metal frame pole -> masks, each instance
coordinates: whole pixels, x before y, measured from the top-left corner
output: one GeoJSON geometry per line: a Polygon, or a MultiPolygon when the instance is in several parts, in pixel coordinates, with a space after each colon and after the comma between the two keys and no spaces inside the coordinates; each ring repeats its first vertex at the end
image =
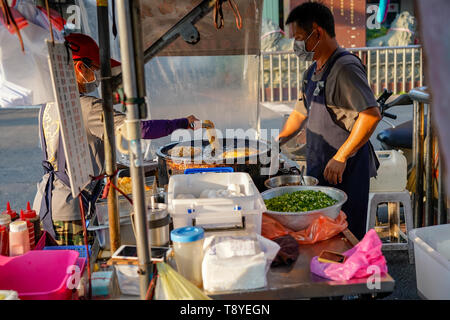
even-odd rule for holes
{"type": "Polygon", "coordinates": [[[415,228],[422,227],[423,209],[423,136],[422,132],[423,118],[423,102],[414,101],[414,132],[415,142],[414,144],[415,148],[414,153],[415,177],[414,207],[414,220],[415,228]]]}
{"type": "Polygon", "coordinates": [[[425,174],[426,178],[425,185],[426,195],[425,218],[425,226],[429,226],[434,225],[434,217],[433,198],[434,198],[432,190],[433,190],[433,180],[432,165],[433,155],[432,144],[433,138],[431,118],[431,112],[430,103],[427,106],[427,112],[426,121],[427,125],[425,145],[425,174]]]}
{"type": "MultiPolygon", "coordinates": [[[[101,90],[103,101],[104,133],[105,169],[107,175],[112,176],[116,170],[116,156],[114,126],[114,114],[112,96],[112,83],[111,76],[109,28],[108,2],[97,1],[98,34],[99,38],[100,57],[101,69],[101,90]]],[[[109,228],[111,253],[114,253],[120,246],[120,229],[117,192],[114,188],[109,188],[108,199],[107,198],[108,208],[109,228]]],[[[116,186],[117,178],[113,176],[113,182],[116,186]]]]}
{"type": "MultiPolygon", "coordinates": [[[[146,212],[142,150],[140,142],[141,137],[140,116],[140,104],[136,102],[127,103],[127,120],[126,120],[129,142],[130,170],[132,180],[133,202],[133,206],[135,215],[136,239],[140,280],[140,293],[141,299],[145,299],[146,293],[149,285],[152,269],[150,252],[151,248],[148,239],[148,228],[146,212]]],[[[143,64],[142,35],[140,21],[140,1],[121,0],[117,2],[118,23],[119,29],[124,91],[126,98],[140,98],[145,96],[145,88],[143,64]]]]}
{"type": "Polygon", "coordinates": [[[441,154],[439,152],[439,166],[438,187],[438,224],[446,224],[448,223],[447,218],[447,202],[445,194],[444,183],[444,165],[442,164],[443,158],[441,154]]]}

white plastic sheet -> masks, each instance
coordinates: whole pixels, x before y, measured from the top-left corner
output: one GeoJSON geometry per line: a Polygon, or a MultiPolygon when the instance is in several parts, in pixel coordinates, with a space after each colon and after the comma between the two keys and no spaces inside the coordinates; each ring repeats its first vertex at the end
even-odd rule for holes
{"type": "MultiPolygon", "coordinates": [[[[24,42],[25,54],[21,50],[20,43],[16,34],[11,34],[2,24],[0,27],[0,108],[42,104],[53,101],[53,90],[50,81],[45,81],[50,78],[50,72],[47,58],[48,54],[45,39],[50,39],[49,26],[49,21],[45,14],[35,6],[34,2],[30,0],[18,0],[14,8],[20,12],[28,21],[28,26],[24,27],[20,32],[24,42]]],[[[55,40],[63,40],[62,33],[54,28],[53,32],[55,40]]]]}
{"type": "Polygon", "coordinates": [[[16,34],[11,34],[4,26],[0,26],[0,108],[41,104],[54,100],[51,82],[44,79],[50,79],[50,74],[47,57],[47,48],[44,40],[51,37],[49,32],[43,28],[30,23],[21,32],[25,49],[25,54],[21,50],[21,46],[16,34]]]}

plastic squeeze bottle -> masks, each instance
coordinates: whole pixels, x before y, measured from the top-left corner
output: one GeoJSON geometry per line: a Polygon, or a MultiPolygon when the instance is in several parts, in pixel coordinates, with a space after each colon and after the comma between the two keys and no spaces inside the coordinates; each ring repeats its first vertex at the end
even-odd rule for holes
{"type": "Polygon", "coordinates": [[[18,221],[23,221],[27,224],[29,239],[30,248],[33,249],[35,245],[35,241],[34,226],[32,222],[25,218],[25,214],[23,210],[21,210],[20,213],[20,220],[18,221]]]}
{"type": "MultiPolygon", "coordinates": [[[[33,228],[34,240],[33,242],[30,242],[31,247],[33,250],[35,243],[39,240],[41,233],[40,223],[40,219],[39,217],[36,213],[36,211],[32,210],[29,202],[27,202],[27,210],[22,212],[21,210],[21,220],[25,220],[30,222],[33,224],[33,228]]],[[[31,241],[31,237],[30,236],[30,241],[31,241]]]]}
{"type": "Polygon", "coordinates": [[[9,255],[9,234],[8,229],[6,226],[2,225],[0,225],[0,255],[7,256],[9,255]]]}
{"type": "Polygon", "coordinates": [[[9,241],[9,252],[10,256],[16,256],[21,255],[29,251],[30,251],[30,246],[29,235],[28,231],[27,222],[19,220],[13,222],[10,224],[9,241]]]}
{"type": "Polygon", "coordinates": [[[5,211],[1,213],[7,214],[11,217],[11,221],[14,221],[18,219],[19,217],[16,212],[17,211],[11,210],[10,204],[11,203],[7,202],[7,207],[6,211],[5,211]]]}

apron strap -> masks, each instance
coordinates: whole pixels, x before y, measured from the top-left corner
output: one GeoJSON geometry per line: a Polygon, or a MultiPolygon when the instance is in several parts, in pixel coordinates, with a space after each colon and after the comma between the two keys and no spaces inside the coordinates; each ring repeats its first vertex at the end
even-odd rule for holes
{"type": "Polygon", "coordinates": [[[52,217],[52,193],[54,181],[55,173],[54,169],[52,165],[48,160],[46,143],[43,126],[43,117],[45,109],[47,105],[43,104],[40,109],[39,120],[39,129],[41,145],[43,152],[43,158],[42,165],[46,175],[47,173],[50,175],[44,188],[44,193],[41,200],[41,204],[39,212],[39,216],[45,230],[54,238],[56,238],[56,231],[55,233],[52,217]]]}

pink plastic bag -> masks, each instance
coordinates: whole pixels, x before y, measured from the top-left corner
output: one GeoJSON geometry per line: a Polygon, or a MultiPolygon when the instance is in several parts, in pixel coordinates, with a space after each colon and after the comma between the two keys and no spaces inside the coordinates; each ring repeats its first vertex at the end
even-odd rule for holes
{"type": "Polygon", "coordinates": [[[317,256],[311,260],[310,268],[311,272],[321,277],[333,280],[348,280],[356,278],[364,278],[372,275],[376,273],[380,275],[387,273],[387,266],[386,261],[381,251],[382,243],[374,229],[370,229],[363,239],[353,248],[343,253],[347,258],[345,262],[341,264],[335,263],[320,263],[317,256]]]}

